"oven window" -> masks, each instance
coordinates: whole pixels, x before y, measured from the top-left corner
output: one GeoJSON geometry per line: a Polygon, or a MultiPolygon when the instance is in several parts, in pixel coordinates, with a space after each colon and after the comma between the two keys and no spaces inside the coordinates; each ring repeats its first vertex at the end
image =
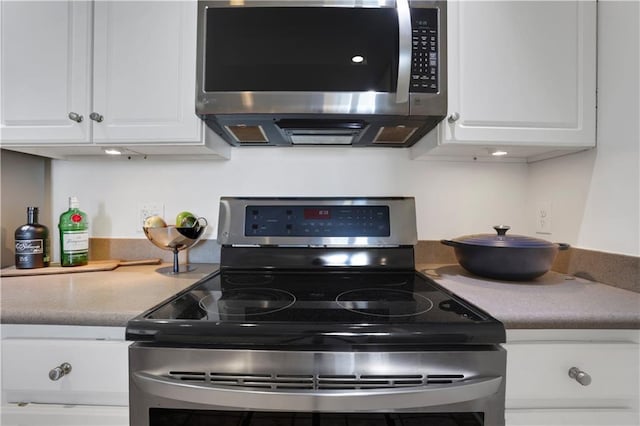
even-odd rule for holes
{"type": "Polygon", "coordinates": [[[258,412],[199,410],[169,409],[151,408],[150,413],[150,426],[279,426],[480,426],[484,425],[483,413],[316,413],[258,412]]]}
{"type": "Polygon", "coordinates": [[[363,91],[394,92],[397,80],[398,44],[398,20],[395,8],[296,7],[247,7],[227,8],[209,7],[206,12],[205,92],[224,91],[363,91]]]}

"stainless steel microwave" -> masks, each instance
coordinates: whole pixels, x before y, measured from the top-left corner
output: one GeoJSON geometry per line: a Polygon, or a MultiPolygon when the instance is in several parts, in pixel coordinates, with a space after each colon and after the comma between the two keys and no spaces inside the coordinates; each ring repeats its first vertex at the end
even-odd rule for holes
{"type": "Polygon", "coordinates": [[[446,115],[447,101],[446,48],[446,5],[444,1],[372,0],[200,0],[198,6],[198,37],[196,111],[221,136],[233,145],[310,145],[409,146],[427,133],[446,115]]]}

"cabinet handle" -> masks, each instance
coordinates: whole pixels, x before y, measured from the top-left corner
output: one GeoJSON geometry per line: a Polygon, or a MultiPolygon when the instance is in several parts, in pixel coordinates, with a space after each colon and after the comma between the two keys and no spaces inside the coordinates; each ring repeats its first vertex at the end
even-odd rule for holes
{"type": "Polygon", "coordinates": [[[450,114],[448,118],[448,122],[453,123],[460,119],[460,114],[457,112],[453,112],[455,113],[450,114]]]}
{"type": "Polygon", "coordinates": [[[68,118],[75,122],[79,123],[83,121],[83,116],[79,114],[74,112],[71,112],[68,114],[68,118]]]}
{"type": "Polygon", "coordinates": [[[102,115],[96,112],[92,112],[89,117],[90,119],[95,121],[98,122],[102,122],[104,118],[102,115]]]}
{"type": "Polygon", "coordinates": [[[573,367],[569,369],[568,373],[569,377],[573,378],[574,379],[579,383],[584,386],[589,386],[592,380],[590,375],[576,367],[573,367]]]}
{"type": "Polygon", "coordinates": [[[69,363],[65,362],[51,370],[50,369],[49,376],[50,380],[55,381],[59,380],[60,379],[64,376],[69,374],[71,372],[72,368],[72,367],[69,363]]]}

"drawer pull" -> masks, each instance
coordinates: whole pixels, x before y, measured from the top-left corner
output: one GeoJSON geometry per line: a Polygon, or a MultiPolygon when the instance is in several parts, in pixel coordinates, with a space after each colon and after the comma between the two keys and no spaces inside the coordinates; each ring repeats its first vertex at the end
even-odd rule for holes
{"type": "Polygon", "coordinates": [[[579,383],[584,386],[586,386],[590,385],[591,381],[592,380],[590,375],[576,367],[573,367],[569,369],[568,373],[569,377],[573,378],[574,379],[579,383]]]}
{"type": "Polygon", "coordinates": [[[95,121],[98,122],[102,122],[104,119],[104,117],[100,114],[96,112],[92,112],[89,117],[90,119],[95,121]]]}
{"type": "Polygon", "coordinates": [[[75,112],[71,112],[68,114],[68,118],[78,123],[81,123],[83,120],[83,116],[75,112]]]}
{"type": "Polygon", "coordinates": [[[60,379],[64,376],[69,374],[71,372],[72,368],[72,367],[69,363],[65,362],[51,370],[50,369],[49,376],[50,380],[55,381],[59,380],[60,379]]]}

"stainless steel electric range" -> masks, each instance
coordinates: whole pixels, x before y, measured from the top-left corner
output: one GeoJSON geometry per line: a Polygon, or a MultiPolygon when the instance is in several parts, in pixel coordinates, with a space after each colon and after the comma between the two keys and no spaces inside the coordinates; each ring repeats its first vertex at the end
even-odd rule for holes
{"type": "Polygon", "coordinates": [[[207,425],[259,426],[268,425],[319,426],[350,425],[503,426],[506,358],[504,327],[499,321],[414,270],[414,247],[417,241],[415,203],[411,197],[277,198],[221,198],[217,241],[221,244],[221,269],[127,323],[127,339],[135,341],[130,348],[130,426],[207,425]]]}

